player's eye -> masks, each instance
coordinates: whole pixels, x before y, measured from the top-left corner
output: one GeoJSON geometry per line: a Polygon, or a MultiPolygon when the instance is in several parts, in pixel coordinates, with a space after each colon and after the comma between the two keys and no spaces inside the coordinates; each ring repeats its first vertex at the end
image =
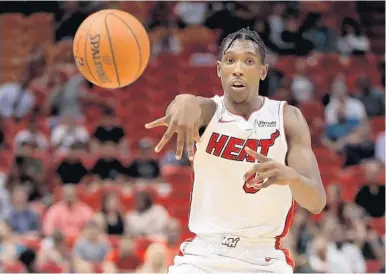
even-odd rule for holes
{"type": "Polygon", "coordinates": [[[226,58],[225,61],[228,65],[229,64],[233,63],[233,59],[231,58],[226,58]]]}
{"type": "Polygon", "coordinates": [[[248,58],[246,62],[248,65],[252,65],[256,62],[252,59],[250,58],[249,59],[248,58]]]}

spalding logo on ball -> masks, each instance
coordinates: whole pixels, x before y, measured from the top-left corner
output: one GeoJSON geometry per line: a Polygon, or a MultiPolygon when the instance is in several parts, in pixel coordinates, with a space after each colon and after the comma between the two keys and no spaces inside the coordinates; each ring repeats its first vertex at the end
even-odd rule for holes
{"type": "Polygon", "coordinates": [[[128,13],[119,10],[107,9],[94,13],[84,20],[78,29],[74,39],[73,48],[75,63],[85,78],[96,85],[103,87],[112,89],[126,86],[137,80],[141,75],[145,69],[148,63],[150,55],[150,43],[148,35],[144,27],[135,17],[128,13]]]}

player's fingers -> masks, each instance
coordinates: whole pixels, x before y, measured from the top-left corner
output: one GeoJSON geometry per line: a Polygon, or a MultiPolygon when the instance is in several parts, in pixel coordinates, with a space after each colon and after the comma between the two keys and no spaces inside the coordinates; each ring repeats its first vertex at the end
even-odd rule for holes
{"type": "Polygon", "coordinates": [[[262,188],[266,188],[276,183],[277,183],[278,180],[274,177],[272,177],[270,178],[264,182],[259,186],[257,187],[262,188]]]}
{"type": "Polygon", "coordinates": [[[255,165],[245,173],[243,177],[244,180],[247,181],[251,180],[254,176],[255,177],[257,170],[257,166],[259,165],[255,165]]]}
{"type": "MultiPolygon", "coordinates": [[[[258,173],[256,177],[248,183],[253,184],[263,184],[264,180],[269,179],[276,177],[277,173],[276,170],[268,170],[268,171],[260,173],[258,173]]],[[[252,184],[251,186],[253,186],[252,184]]]]}
{"type": "Polygon", "coordinates": [[[261,162],[266,162],[264,161],[270,160],[268,158],[261,154],[255,151],[248,147],[245,147],[245,151],[254,158],[261,162]]]}
{"type": "Polygon", "coordinates": [[[253,179],[249,182],[247,184],[248,187],[252,188],[252,187],[256,189],[261,189],[266,188],[273,184],[277,181],[275,177],[276,176],[273,176],[267,179],[262,179],[257,177],[253,179]]]}
{"type": "Polygon", "coordinates": [[[184,140],[185,132],[183,130],[179,130],[178,132],[177,130],[177,138],[176,153],[175,155],[177,160],[180,160],[182,157],[184,146],[184,140]]]}
{"type": "Polygon", "coordinates": [[[193,139],[194,135],[194,131],[193,127],[189,127],[187,128],[186,129],[185,135],[186,143],[186,148],[190,162],[191,161],[193,160],[194,150],[194,141],[193,139]]]}
{"type": "Polygon", "coordinates": [[[200,128],[198,124],[196,125],[195,126],[193,132],[193,137],[194,141],[198,142],[196,143],[200,142],[200,137],[201,139],[199,132],[199,130],[200,128]]]}
{"type": "Polygon", "coordinates": [[[166,126],[168,125],[166,116],[163,117],[149,123],[145,124],[145,128],[149,129],[152,128],[159,126],[166,126]]]}
{"type": "Polygon", "coordinates": [[[256,165],[256,169],[255,167],[256,172],[260,174],[261,173],[267,172],[267,171],[275,169],[275,168],[277,165],[278,164],[274,161],[267,161],[256,165]]]}
{"type": "Polygon", "coordinates": [[[168,127],[168,128],[164,134],[162,138],[155,148],[155,152],[157,152],[157,153],[162,150],[165,145],[170,139],[173,135],[174,131],[174,128],[172,127],[168,127]]]}

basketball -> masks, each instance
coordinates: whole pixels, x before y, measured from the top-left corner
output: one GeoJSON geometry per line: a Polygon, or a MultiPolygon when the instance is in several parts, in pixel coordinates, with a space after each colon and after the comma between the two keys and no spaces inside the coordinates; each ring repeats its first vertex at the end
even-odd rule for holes
{"type": "Polygon", "coordinates": [[[73,47],[74,58],[77,66],[86,79],[96,85],[106,88],[112,89],[126,86],[137,80],[141,75],[145,69],[148,63],[150,55],[150,41],[147,33],[140,21],[130,14],[119,10],[109,9],[96,12],[85,19],[79,27],[74,38],[73,47]]]}

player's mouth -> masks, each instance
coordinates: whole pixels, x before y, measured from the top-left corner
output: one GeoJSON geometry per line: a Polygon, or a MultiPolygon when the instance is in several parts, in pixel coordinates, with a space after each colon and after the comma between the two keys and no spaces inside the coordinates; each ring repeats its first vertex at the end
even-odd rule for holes
{"type": "Polygon", "coordinates": [[[246,84],[243,81],[239,80],[234,80],[233,82],[232,80],[231,88],[236,91],[240,91],[246,88],[246,84]]]}

